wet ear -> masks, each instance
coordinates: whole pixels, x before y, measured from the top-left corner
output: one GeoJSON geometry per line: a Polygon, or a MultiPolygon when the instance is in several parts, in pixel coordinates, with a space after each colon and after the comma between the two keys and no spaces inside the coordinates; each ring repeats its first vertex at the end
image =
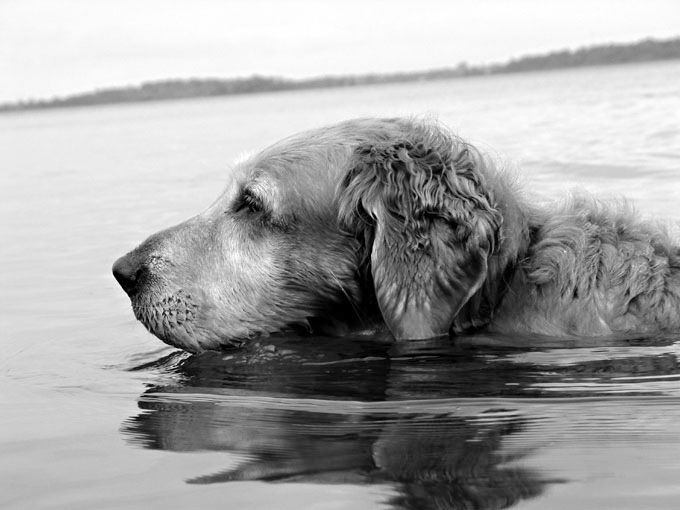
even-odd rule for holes
{"type": "Polygon", "coordinates": [[[479,170],[480,159],[474,150],[454,138],[435,131],[415,133],[413,139],[359,146],[354,153],[351,168],[343,182],[340,197],[340,220],[342,225],[360,238],[365,248],[377,300],[385,322],[397,339],[419,339],[447,335],[458,312],[481,287],[487,276],[487,261],[496,244],[501,221],[500,215],[494,207],[479,170]]]}

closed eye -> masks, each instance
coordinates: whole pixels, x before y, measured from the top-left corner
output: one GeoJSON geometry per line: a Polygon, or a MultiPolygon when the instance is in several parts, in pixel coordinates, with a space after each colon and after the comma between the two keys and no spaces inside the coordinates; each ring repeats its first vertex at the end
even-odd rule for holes
{"type": "Polygon", "coordinates": [[[248,211],[251,212],[259,212],[263,211],[264,207],[262,200],[258,197],[249,189],[243,189],[237,199],[234,205],[234,212],[248,211]]]}
{"type": "Polygon", "coordinates": [[[232,213],[238,214],[251,215],[253,220],[257,220],[260,225],[282,231],[288,230],[291,226],[287,220],[279,216],[275,216],[271,210],[267,208],[264,202],[259,196],[254,193],[252,189],[243,187],[231,208],[232,213]]]}

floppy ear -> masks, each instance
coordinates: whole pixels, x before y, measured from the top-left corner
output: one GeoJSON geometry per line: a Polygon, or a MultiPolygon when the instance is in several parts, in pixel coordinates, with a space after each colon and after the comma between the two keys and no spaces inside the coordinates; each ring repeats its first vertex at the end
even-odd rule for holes
{"type": "Polygon", "coordinates": [[[494,207],[478,168],[479,156],[472,148],[439,131],[423,129],[415,131],[408,139],[363,145],[355,150],[350,171],[343,181],[339,199],[341,224],[363,240],[379,307],[386,323],[396,339],[422,339],[448,334],[452,323],[460,309],[481,287],[487,275],[487,260],[496,245],[502,217],[494,207]]]}

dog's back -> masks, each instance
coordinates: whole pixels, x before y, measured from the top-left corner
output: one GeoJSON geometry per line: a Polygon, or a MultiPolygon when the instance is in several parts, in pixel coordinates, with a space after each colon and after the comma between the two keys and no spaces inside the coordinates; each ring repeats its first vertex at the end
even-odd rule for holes
{"type": "Polygon", "coordinates": [[[580,192],[557,204],[551,204],[535,218],[525,259],[519,261],[507,294],[492,323],[492,330],[523,331],[551,335],[562,334],[586,336],[620,333],[645,333],[680,329],[680,249],[664,227],[651,221],[640,220],[632,206],[626,202],[616,203],[602,201],[580,192]]]}

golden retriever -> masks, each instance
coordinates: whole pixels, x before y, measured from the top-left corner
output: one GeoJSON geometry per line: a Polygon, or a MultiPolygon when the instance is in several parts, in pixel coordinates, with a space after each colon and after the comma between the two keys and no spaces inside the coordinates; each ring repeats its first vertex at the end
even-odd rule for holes
{"type": "Polygon", "coordinates": [[[659,224],[638,220],[633,209],[624,204],[608,204],[582,194],[540,208],[519,190],[511,174],[498,169],[490,159],[436,122],[402,118],[372,119],[352,120],[290,137],[233,166],[225,191],[206,211],[176,226],[152,235],[143,244],[114,263],[113,274],[130,298],[135,315],[149,331],[168,344],[193,352],[240,344],[250,338],[293,329],[328,335],[368,332],[390,334],[399,342],[479,330],[561,336],[595,336],[680,330],[680,247],[659,224]]]}

